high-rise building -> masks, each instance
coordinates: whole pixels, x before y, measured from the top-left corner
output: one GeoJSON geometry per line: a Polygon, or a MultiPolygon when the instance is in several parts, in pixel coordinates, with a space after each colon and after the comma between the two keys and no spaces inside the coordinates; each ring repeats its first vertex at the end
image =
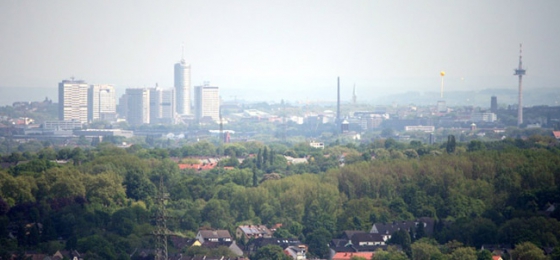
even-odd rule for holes
{"type": "Polygon", "coordinates": [[[88,118],[88,84],[81,80],[76,80],[75,81],[73,77],[71,80],[64,80],[59,83],[59,90],[58,88],[59,96],[59,120],[66,121],[78,121],[82,123],[86,123],[88,118]]]}
{"type": "Polygon", "coordinates": [[[128,113],[128,98],[126,94],[126,93],[120,96],[122,97],[119,98],[119,102],[117,106],[117,111],[119,118],[126,118],[126,117],[128,113]]]}
{"type": "Polygon", "coordinates": [[[88,121],[92,122],[96,120],[106,120],[111,121],[115,120],[116,116],[116,95],[114,87],[111,85],[90,85],[88,92],[88,121]]]}
{"type": "Polygon", "coordinates": [[[204,85],[195,87],[194,99],[195,107],[195,111],[196,119],[200,121],[206,118],[210,118],[214,121],[219,121],[220,113],[220,107],[219,88],[216,86],[210,86],[206,81],[204,85]]]}
{"type": "Polygon", "coordinates": [[[154,88],[150,89],[150,124],[171,124],[174,122],[175,114],[175,110],[174,89],[163,89],[157,86],[154,88]]]}
{"type": "Polygon", "coordinates": [[[180,62],[175,64],[174,69],[174,84],[176,99],[176,112],[180,115],[191,115],[191,104],[190,71],[190,65],[185,62],[183,57],[180,62]]]}
{"type": "Polygon", "coordinates": [[[127,114],[126,118],[128,123],[131,125],[135,125],[150,124],[150,91],[146,88],[130,88],[126,89],[127,109],[127,114]]]}
{"type": "Polygon", "coordinates": [[[497,97],[496,96],[492,96],[491,99],[491,105],[490,109],[492,113],[496,113],[498,109],[497,97]]]}

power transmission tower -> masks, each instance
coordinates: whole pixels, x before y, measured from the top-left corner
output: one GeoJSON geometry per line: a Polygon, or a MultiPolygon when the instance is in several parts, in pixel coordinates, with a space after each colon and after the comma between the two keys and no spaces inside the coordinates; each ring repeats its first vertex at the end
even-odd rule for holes
{"type": "Polygon", "coordinates": [[[164,192],[163,177],[163,173],[160,176],[160,181],[158,193],[156,200],[157,209],[155,217],[155,221],[156,227],[154,231],[154,235],[156,239],[155,260],[168,260],[167,240],[168,230],[166,226],[166,221],[167,217],[165,205],[165,201],[169,199],[169,194],[164,192]]]}

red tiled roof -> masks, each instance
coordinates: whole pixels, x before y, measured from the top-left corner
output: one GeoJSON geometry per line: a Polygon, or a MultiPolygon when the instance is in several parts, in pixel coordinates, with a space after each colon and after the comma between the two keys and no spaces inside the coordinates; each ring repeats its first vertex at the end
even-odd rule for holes
{"type": "Polygon", "coordinates": [[[189,169],[202,170],[208,170],[212,169],[216,167],[216,164],[212,163],[208,163],[210,164],[178,164],[178,165],[181,170],[185,169],[189,169]]]}
{"type": "Polygon", "coordinates": [[[556,139],[560,139],[560,131],[553,131],[553,134],[556,139]]]}
{"type": "Polygon", "coordinates": [[[335,260],[348,260],[352,258],[353,257],[360,257],[368,259],[370,259],[373,257],[374,253],[375,252],[337,252],[333,257],[332,259],[335,260]]]}

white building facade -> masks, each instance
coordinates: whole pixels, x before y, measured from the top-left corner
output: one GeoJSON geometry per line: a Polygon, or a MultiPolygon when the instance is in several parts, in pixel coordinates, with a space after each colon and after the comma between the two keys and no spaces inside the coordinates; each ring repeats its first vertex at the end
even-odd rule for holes
{"type": "Polygon", "coordinates": [[[186,63],[184,59],[180,59],[182,60],[174,65],[174,84],[176,99],[176,112],[180,115],[191,115],[191,94],[190,69],[190,65],[186,63]]]}
{"type": "Polygon", "coordinates": [[[73,78],[70,80],[64,80],[59,83],[59,87],[58,91],[59,97],[59,120],[64,121],[78,121],[82,123],[86,123],[88,118],[88,89],[89,87],[87,83],[81,80],[74,80],[73,78]]]}
{"type": "Polygon", "coordinates": [[[127,109],[127,114],[126,118],[127,122],[131,125],[135,125],[150,124],[150,93],[149,89],[145,88],[130,88],[126,89],[127,109]]]}
{"type": "Polygon", "coordinates": [[[111,121],[115,120],[116,116],[116,94],[114,86],[110,85],[90,85],[88,93],[88,121],[92,122],[96,120],[106,120],[111,121]]]}
{"type": "Polygon", "coordinates": [[[171,124],[174,122],[175,114],[175,97],[173,89],[164,89],[157,87],[150,90],[150,124],[171,124]]]}
{"type": "Polygon", "coordinates": [[[194,97],[195,103],[195,115],[197,120],[202,120],[209,117],[214,121],[219,121],[220,113],[220,105],[219,88],[216,86],[211,86],[207,83],[203,84],[205,85],[195,87],[195,93],[194,97]]]}

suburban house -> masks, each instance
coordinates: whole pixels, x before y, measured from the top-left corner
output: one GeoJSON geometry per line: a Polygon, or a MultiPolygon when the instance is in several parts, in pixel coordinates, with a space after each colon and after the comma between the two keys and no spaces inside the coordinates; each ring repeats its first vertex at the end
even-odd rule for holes
{"type": "Polygon", "coordinates": [[[369,233],[380,234],[384,237],[384,242],[390,239],[392,234],[397,231],[402,229],[408,232],[411,230],[416,230],[419,223],[422,223],[425,232],[427,236],[432,236],[434,229],[434,219],[428,217],[424,217],[413,221],[397,221],[390,223],[374,223],[369,233]]]}
{"type": "Polygon", "coordinates": [[[198,235],[197,233],[196,239],[201,242],[200,243],[204,244],[206,242],[230,242],[233,240],[228,230],[199,230],[198,235]]]}
{"type": "Polygon", "coordinates": [[[336,256],[341,259],[345,259],[346,256],[350,255],[348,259],[355,255],[350,254],[353,253],[372,253],[379,249],[387,250],[388,245],[386,243],[385,237],[381,234],[372,233],[368,233],[363,231],[344,231],[342,237],[338,239],[332,239],[329,244],[330,252],[331,257],[334,258],[336,256]]]}
{"type": "Polygon", "coordinates": [[[215,242],[209,241],[202,244],[201,247],[212,249],[215,249],[219,247],[226,247],[234,254],[238,256],[243,256],[243,250],[236,244],[235,240],[231,241],[225,241],[215,242]]]}
{"type": "Polygon", "coordinates": [[[560,140],[560,131],[554,131],[552,132],[555,139],[560,140]]]}
{"type": "Polygon", "coordinates": [[[306,254],[308,250],[307,246],[302,244],[301,245],[295,246],[290,246],[284,249],[284,253],[291,257],[292,259],[297,260],[306,260],[306,254]]]}
{"type": "Polygon", "coordinates": [[[199,240],[190,238],[184,238],[179,236],[173,235],[172,235],[168,237],[169,241],[175,248],[180,249],[187,248],[193,246],[201,246],[202,244],[199,240]]]}
{"type": "Polygon", "coordinates": [[[491,252],[493,256],[499,256],[511,253],[513,249],[511,245],[498,245],[490,244],[486,244],[481,246],[481,250],[487,250],[491,252]]]}
{"type": "Polygon", "coordinates": [[[264,225],[241,225],[243,226],[238,226],[236,230],[236,238],[241,239],[243,239],[245,242],[252,238],[254,239],[259,238],[271,238],[273,233],[264,225]]]}

